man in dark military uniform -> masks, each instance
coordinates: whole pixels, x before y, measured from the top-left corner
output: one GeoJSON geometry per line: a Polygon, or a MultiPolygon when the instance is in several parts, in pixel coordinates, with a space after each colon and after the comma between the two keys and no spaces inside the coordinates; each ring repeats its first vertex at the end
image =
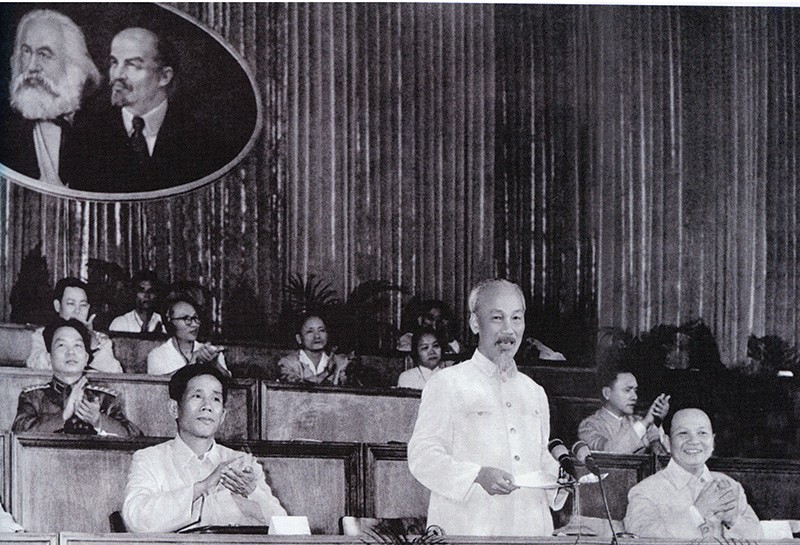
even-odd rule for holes
{"type": "Polygon", "coordinates": [[[88,330],[78,319],[59,320],[45,328],[43,334],[45,345],[49,351],[54,375],[50,382],[26,388],[19,397],[17,414],[12,428],[14,432],[29,431],[56,432],[76,434],[134,436],[141,435],[140,430],[126,419],[121,401],[114,390],[89,383],[83,372],[90,360],[90,349],[91,343],[88,330]]]}

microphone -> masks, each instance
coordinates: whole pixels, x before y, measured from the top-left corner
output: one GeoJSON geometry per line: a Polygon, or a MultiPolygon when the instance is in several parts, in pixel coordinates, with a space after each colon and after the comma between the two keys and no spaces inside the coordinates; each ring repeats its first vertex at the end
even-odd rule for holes
{"type": "Polygon", "coordinates": [[[569,450],[567,449],[562,440],[556,438],[551,440],[548,445],[548,449],[551,454],[559,463],[563,471],[577,481],[577,476],[574,464],[570,456],[569,450]]]}
{"type": "Polygon", "coordinates": [[[573,454],[579,462],[584,464],[590,472],[600,477],[600,470],[592,456],[588,445],[583,441],[578,441],[573,445],[572,452],[573,454]]]}

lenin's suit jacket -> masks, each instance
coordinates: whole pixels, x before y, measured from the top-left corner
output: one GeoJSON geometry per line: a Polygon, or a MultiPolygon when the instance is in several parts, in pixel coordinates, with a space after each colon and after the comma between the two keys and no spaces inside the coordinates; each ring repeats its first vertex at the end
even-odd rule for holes
{"type": "MultiPolygon", "coordinates": [[[[36,121],[26,119],[6,104],[0,113],[0,163],[19,173],[34,179],[40,179],[40,173],[33,136],[33,132],[36,121]]],[[[63,184],[72,186],[80,177],[82,163],[78,148],[82,139],[78,137],[80,129],[67,125],[62,126],[62,135],[59,164],[59,175],[63,184]]],[[[80,124],[79,114],[76,114],[75,124],[80,124]]]]}
{"type": "Polygon", "coordinates": [[[170,100],[163,124],[159,130],[153,152],[145,169],[139,166],[132,151],[130,140],[124,125],[120,108],[106,107],[92,114],[85,133],[86,143],[86,175],[77,189],[100,192],[136,192],[157,190],[172,187],[196,180],[213,172],[225,163],[218,155],[223,147],[213,141],[209,131],[203,129],[189,111],[170,100]]]}

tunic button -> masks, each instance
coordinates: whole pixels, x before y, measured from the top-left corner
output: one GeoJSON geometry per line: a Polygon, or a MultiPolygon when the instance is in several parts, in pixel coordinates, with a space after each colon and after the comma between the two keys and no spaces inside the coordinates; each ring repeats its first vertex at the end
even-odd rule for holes
{"type": "Polygon", "coordinates": [[[510,402],[506,402],[506,406],[510,408],[511,407],[511,403],[510,402]]]}
{"type": "Polygon", "coordinates": [[[505,383],[506,382],[506,378],[504,376],[503,378],[502,376],[501,381],[505,383]]]}
{"type": "Polygon", "coordinates": [[[510,433],[514,434],[516,433],[516,429],[513,427],[511,428],[510,429],[510,433]]]}
{"type": "Polygon", "coordinates": [[[515,455],[514,458],[515,461],[520,461],[520,457],[519,455],[515,455]]]}

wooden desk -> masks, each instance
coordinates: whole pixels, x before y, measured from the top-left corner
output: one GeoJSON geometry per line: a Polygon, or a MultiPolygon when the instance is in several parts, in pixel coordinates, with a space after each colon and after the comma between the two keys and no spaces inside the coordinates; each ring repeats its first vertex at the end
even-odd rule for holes
{"type": "Polygon", "coordinates": [[[58,545],[59,536],[56,534],[42,534],[22,533],[6,534],[0,533],[0,545],[17,545],[21,544],[32,545],[58,545]]]}
{"type": "MultiPolygon", "coordinates": [[[[97,545],[109,543],[135,545],[162,545],[207,544],[233,545],[248,544],[283,545],[363,545],[367,543],[380,543],[365,536],[294,536],[240,535],[136,534],[92,534],[62,533],[59,536],[59,545],[97,545]]],[[[453,545],[574,545],[577,537],[481,537],[445,536],[445,544],[453,545]]],[[[693,545],[685,540],[666,539],[662,540],[619,538],[619,545],[693,545]]],[[[609,537],[584,537],[579,540],[583,545],[608,545],[609,537]]],[[[759,540],[758,545],[791,545],[800,543],[799,539],[775,541],[759,540]]],[[[16,540],[8,543],[18,543],[16,540]]]]}
{"type": "MultiPolygon", "coordinates": [[[[612,519],[623,521],[627,507],[627,493],[635,484],[654,473],[654,457],[649,455],[615,455],[596,453],[593,456],[603,473],[609,473],[603,481],[612,519]]],[[[599,485],[595,483],[580,486],[581,515],[599,518],[605,520],[606,516],[599,485]]],[[[570,514],[573,498],[570,498],[562,511],[562,516],[570,514]]],[[[578,469],[579,476],[589,473],[583,466],[578,469]]]]}
{"type": "Polygon", "coordinates": [[[0,323],[0,364],[6,366],[25,366],[25,361],[30,353],[31,347],[31,333],[39,326],[29,326],[17,324],[5,323],[0,323]]]}
{"type": "MultiPolygon", "coordinates": [[[[90,379],[115,390],[121,395],[125,403],[125,412],[129,420],[136,424],[146,436],[156,437],[175,436],[176,425],[168,410],[169,402],[168,386],[169,378],[146,375],[92,373],[90,379]]],[[[260,435],[258,389],[257,382],[251,379],[235,379],[229,382],[229,396],[226,404],[227,414],[218,436],[224,439],[257,439],[260,435]]],[[[24,368],[0,367],[0,431],[10,431],[16,414],[18,397],[21,391],[28,386],[49,382],[52,377],[52,373],[24,368]]]]}
{"type": "Polygon", "coordinates": [[[743,486],[750,504],[760,520],[779,519],[800,519],[800,461],[792,460],[785,460],[718,458],[712,458],[708,463],[710,470],[722,472],[736,480],[743,486]]]}
{"type": "Polygon", "coordinates": [[[104,545],[110,543],[125,545],[173,545],[196,544],[233,545],[251,544],[292,545],[364,545],[358,538],[333,535],[291,536],[217,534],[212,535],[194,534],[86,534],[64,532],[58,535],[60,545],[104,545]]]}
{"type": "Polygon", "coordinates": [[[403,389],[374,389],[360,388],[316,387],[268,382],[263,382],[261,388],[262,440],[308,439],[322,441],[340,441],[382,443],[393,441],[406,442],[410,439],[416,419],[420,398],[420,392],[403,389]]]}
{"type": "Polygon", "coordinates": [[[407,461],[407,448],[406,444],[390,445],[366,444],[365,449],[364,471],[365,477],[365,503],[366,516],[381,518],[396,518],[417,517],[426,518],[431,493],[411,475],[407,461]]]}
{"type": "MultiPolygon", "coordinates": [[[[40,434],[12,435],[11,494],[10,509],[19,523],[29,530],[39,532],[73,531],[86,532],[105,532],[109,530],[108,516],[114,511],[121,510],[128,469],[133,452],[167,439],[141,438],[129,439],[101,437],[85,438],[40,434]]],[[[363,504],[361,481],[359,445],[338,443],[328,444],[281,442],[248,442],[247,446],[263,466],[273,492],[290,514],[303,514],[307,516],[313,533],[338,534],[338,518],[345,514],[360,516],[363,504]]],[[[225,443],[232,448],[243,449],[245,443],[225,443]]]]}

